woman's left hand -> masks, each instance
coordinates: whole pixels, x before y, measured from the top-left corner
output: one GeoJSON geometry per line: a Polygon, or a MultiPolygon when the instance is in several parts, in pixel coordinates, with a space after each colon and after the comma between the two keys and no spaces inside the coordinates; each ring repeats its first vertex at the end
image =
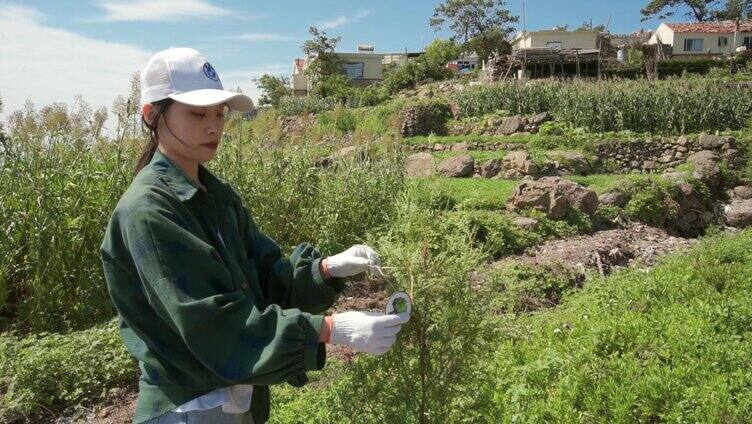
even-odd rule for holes
{"type": "Polygon", "coordinates": [[[324,273],[334,277],[346,277],[356,275],[367,270],[372,266],[376,266],[380,265],[380,259],[377,253],[370,247],[366,245],[354,245],[343,252],[336,255],[325,258],[323,262],[324,273]]]}

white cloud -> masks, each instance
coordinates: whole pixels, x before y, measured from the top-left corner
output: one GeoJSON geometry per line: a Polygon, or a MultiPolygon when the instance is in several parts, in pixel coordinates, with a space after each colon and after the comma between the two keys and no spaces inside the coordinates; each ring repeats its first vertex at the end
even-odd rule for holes
{"type": "Polygon", "coordinates": [[[0,45],[0,95],[3,99],[5,116],[23,107],[24,102],[29,98],[38,107],[55,102],[72,103],[78,93],[94,107],[105,106],[109,109],[115,97],[120,94],[127,94],[131,75],[142,68],[152,54],[137,47],[87,38],[71,32],[50,27],[44,24],[44,18],[36,9],[3,3],[0,7],[0,39],[4,41],[0,45]]]}
{"type": "Polygon", "coordinates": [[[235,36],[228,37],[231,39],[241,41],[253,42],[276,41],[302,41],[301,37],[296,37],[282,34],[268,33],[245,33],[235,36]]]}
{"type": "Polygon", "coordinates": [[[319,25],[319,28],[324,29],[332,29],[348,23],[356,22],[370,15],[370,10],[361,10],[355,15],[350,17],[342,15],[334,18],[328,21],[324,22],[319,25]]]}
{"type": "Polygon", "coordinates": [[[188,18],[197,18],[206,19],[228,16],[234,13],[227,9],[215,6],[203,0],[133,0],[129,1],[104,1],[97,5],[106,11],[103,21],[176,21],[188,18]]]}

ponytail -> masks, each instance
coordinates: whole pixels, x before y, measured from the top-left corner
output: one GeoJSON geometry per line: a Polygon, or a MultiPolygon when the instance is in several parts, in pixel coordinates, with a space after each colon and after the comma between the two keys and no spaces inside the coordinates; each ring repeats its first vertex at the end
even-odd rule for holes
{"type": "Polygon", "coordinates": [[[158,147],[159,136],[157,130],[159,121],[166,112],[170,105],[174,104],[174,100],[168,98],[151,103],[158,108],[157,114],[150,124],[142,114],[142,127],[149,135],[149,139],[138,159],[136,166],[134,175],[138,174],[152,159],[158,147]]]}

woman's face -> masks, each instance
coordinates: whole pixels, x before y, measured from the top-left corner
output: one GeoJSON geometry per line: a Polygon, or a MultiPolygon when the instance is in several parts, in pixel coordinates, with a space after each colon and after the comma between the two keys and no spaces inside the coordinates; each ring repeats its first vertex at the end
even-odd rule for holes
{"type": "Polygon", "coordinates": [[[207,162],[214,158],[222,138],[225,121],[225,112],[226,108],[225,104],[207,107],[197,107],[176,102],[169,106],[158,124],[159,143],[162,149],[168,156],[173,157],[177,156],[185,160],[201,162],[207,162]]]}

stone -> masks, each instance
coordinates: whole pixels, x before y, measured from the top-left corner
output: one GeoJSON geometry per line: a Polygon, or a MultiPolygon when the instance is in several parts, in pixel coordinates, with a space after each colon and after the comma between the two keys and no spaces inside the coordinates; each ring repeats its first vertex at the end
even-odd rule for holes
{"type": "Polygon", "coordinates": [[[517,151],[506,154],[502,161],[503,168],[507,170],[514,170],[523,175],[537,175],[539,171],[538,166],[533,161],[531,156],[526,151],[517,151]]]}
{"type": "Polygon", "coordinates": [[[533,181],[524,181],[515,189],[507,203],[507,208],[512,211],[519,211],[531,208],[543,212],[551,219],[560,219],[564,217],[568,206],[577,209],[589,215],[593,215],[596,211],[598,206],[598,198],[595,192],[572,181],[562,179],[558,177],[544,177],[533,181]]]}
{"type": "Polygon", "coordinates": [[[513,220],[516,225],[525,230],[534,230],[538,227],[539,221],[532,218],[524,217],[518,217],[513,220]]]}
{"type": "Polygon", "coordinates": [[[746,199],[740,200],[733,201],[725,207],[726,221],[729,226],[739,228],[745,228],[752,225],[752,199],[746,199]]]}
{"type": "Polygon", "coordinates": [[[544,112],[534,115],[528,119],[528,124],[534,126],[539,126],[544,123],[553,120],[553,116],[548,112],[544,112]]]}
{"type": "Polygon", "coordinates": [[[524,120],[518,116],[504,118],[497,130],[497,134],[504,135],[511,135],[520,131],[524,128],[524,120]]]}
{"type": "Polygon", "coordinates": [[[713,149],[718,148],[722,146],[727,143],[727,138],[722,136],[716,135],[709,135],[704,133],[700,135],[698,141],[699,146],[703,149],[713,149]]]}
{"type": "Polygon", "coordinates": [[[485,178],[492,178],[499,174],[503,169],[502,165],[501,160],[497,159],[491,159],[481,165],[479,175],[485,178]]]}
{"type": "Polygon", "coordinates": [[[505,179],[512,180],[519,180],[521,179],[525,176],[518,171],[511,169],[513,170],[507,170],[504,175],[505,179]]]}
{"type": "Polygon", "coordinates": [[[689,150],[686,146],[680,145],[681,146],[677,146],[676,151],[679,152],[685,153],[686,152],[689,150]]]}
{"type": "Polygon", "coordinates": [[[738,186],[733,189],[733,192],[734,196],[744,200],[747,200],[752,199],[752,187],[748,186],[738,186]]]}
{"type": "Polygon", "coordinates": [[[716,190],[719,188],[721,181],[721,171],[718,164],[720,160],[717,154],[708,150],[704,150],[690,156],[686,161],[692,165],[693,165],[693,176],[698,179],[706,183],[711,190],[716,190]]]}
{"type": "Polygon", "coordinates": [[[648,161],[644,161],[642,165],[642,168],[647,171],[652,171],[656,169],[657,169],[657,165],[655,161],[651,160],[646,160],[648,161]]]}
{"type": "Polygon", "coordinates": [[[598,199],[601,205],[609,205],[618,207],[623,208],[627,203],[628,199],[626,194],[617,191],[613,191],[602,194],[598,199]]]}
{"type": "Polygon", "coordinates": [[[435,174],[436,162],[435,157],[428,153],[418,153],[408,156],[405,160],[405,164],[406,172],[409,177],[429,177],[435,174]]]}
{"type": "Polygon", "coordinates": [[[463,156],[452,157],[445,160],[439,165],[438,170],[441,174],[448,177],[459,178],[469,177],[473,174],[474,168],[474,161],[472,157],[467,155],[463,156]]]}
{"type": "Polygon", "coordinates": [[[456,143],[451,146],[451,151],[464,152],[468,150],[468,146],[467,143],[463,143],[465,142],[461,143],[456,143]]]}
{"type": "Polygon", "coordinates": [[[447,149],[447,146],[444,145],[439,143],[435,143],[432,148],[433,151],[443,151],[447,149]]]}
{"type": "Polygon", "coordinates": [[[673,155],[666,155],[659,158],[659,162],[664,163],[670,163],[674,159],[673,155]]]}
{"type": "Polygon", "coordinates": [[[566,151],[554,151],[549,153],[549,157],[560,163],[560,166],[571,171],[576,174],[581,175],[587,174],[591,172],[591,167],[588,161],[584,155],[578,152],[566,151]]]}
{"type": "Polygon", "coordinates": [[[690,143],[687,137],[685,136],[681,136],[676,140],[676,144],[683,147],[690,143]]]}
{"type": "Polygon", "coordinates": [[[676,215],[671,221],[672,226],[683,236],[697,236],[711,223],[712,217],[712,213],[708,214],[706,203],[702,195],[689,183],[685,181],[679,181],[674,188],[674,192],[672,199],[678,209],[676,215]]]}

